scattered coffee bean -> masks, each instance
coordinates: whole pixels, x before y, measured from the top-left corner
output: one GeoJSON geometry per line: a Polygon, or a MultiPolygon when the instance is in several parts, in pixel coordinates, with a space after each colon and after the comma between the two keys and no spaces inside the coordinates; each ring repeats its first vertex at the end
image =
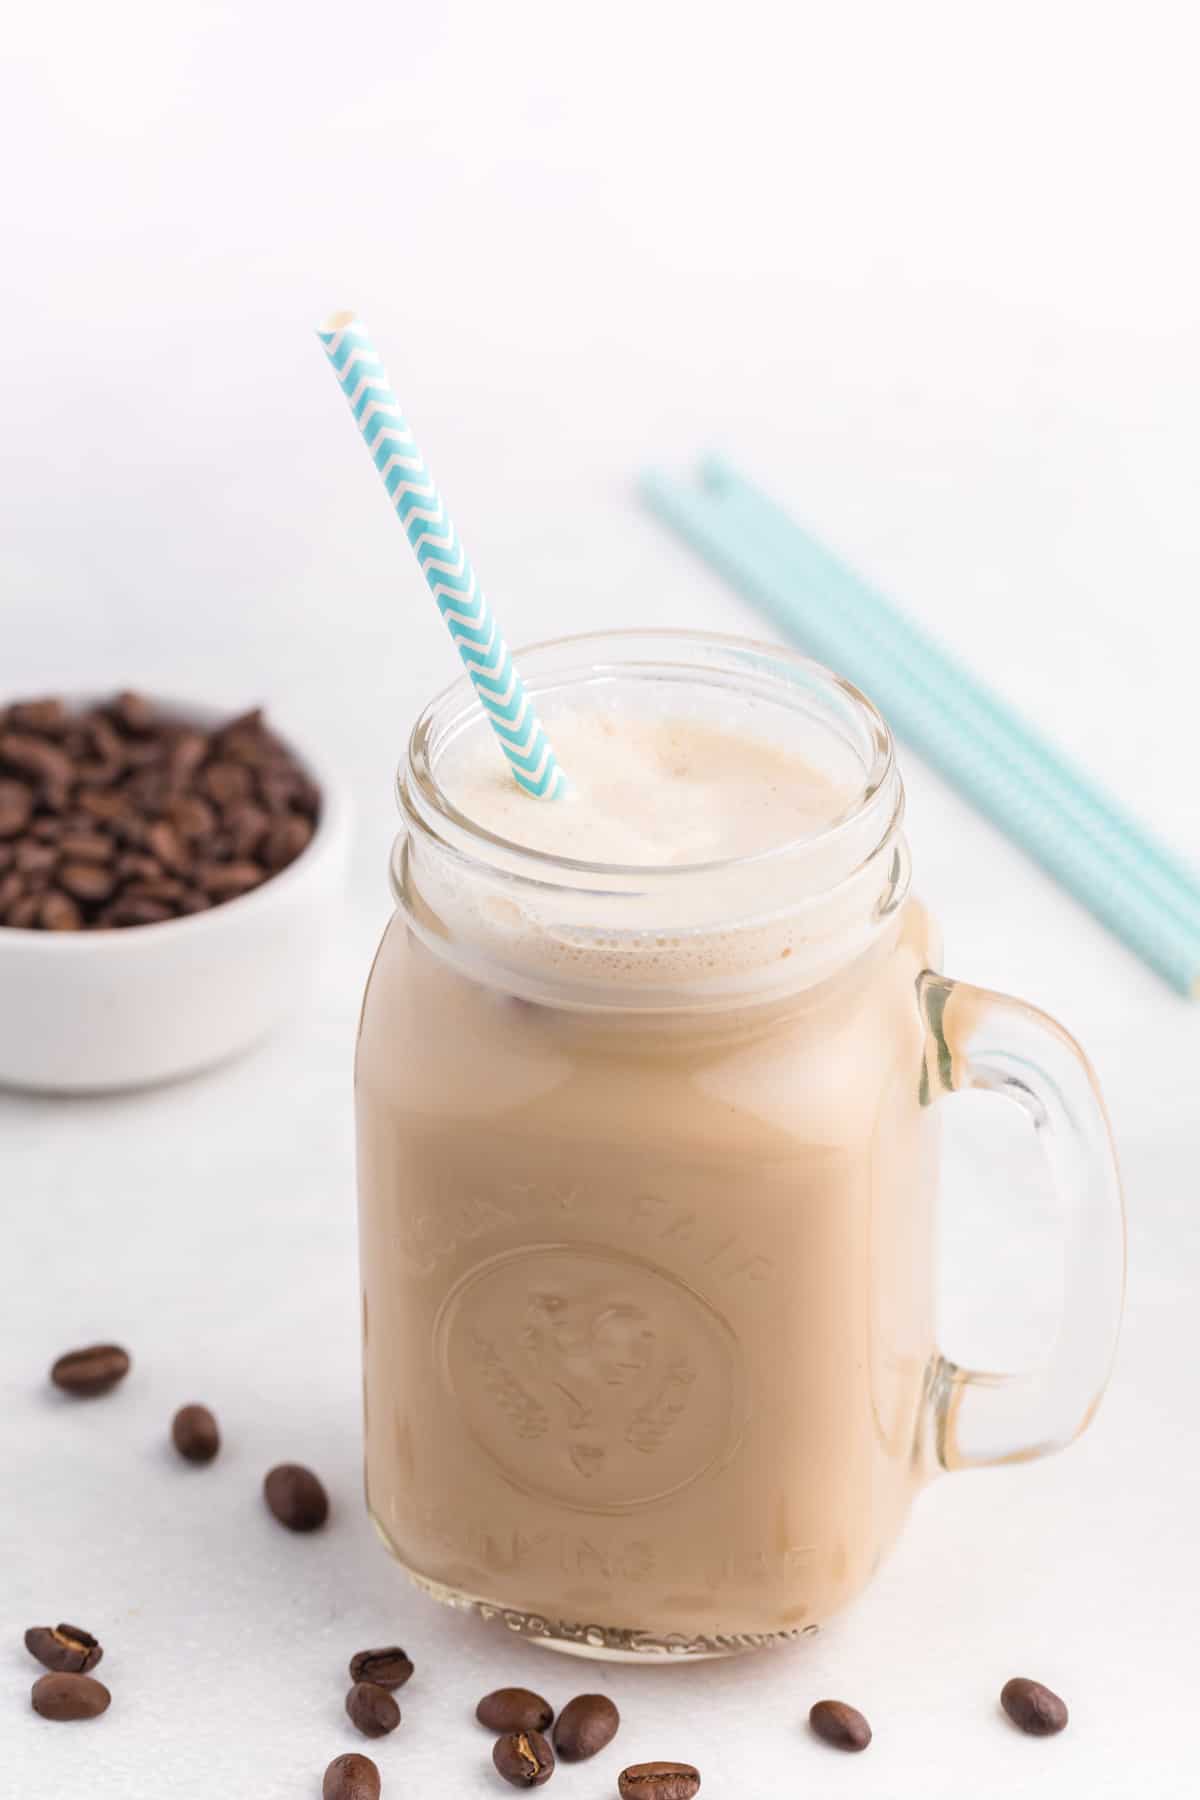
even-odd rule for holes
{"type": "Polygon", "coordinates": [[[364,1735],[373,1738],[383,1736],[396,1729],[401,1721],[401,1712],[398,1703],[387,1689],[377,1683],[360,1680],[355,1683],[348,1692],[345,1703],[346,1711],[352,1722],[364,1735]]]}
{"type": "Polygon", "coordinates": [[[1050,1736],[1060,1732],[1068,1725],[1069,1715],[1065,1702],[1055,1693],[1040,1683],[1026,1678],[1013,1678],[1006,1683],[1001,1692],[1001,1705],[1012,1722],[1025,1733],[1037,1736],[1050,1736]]]}
{"type": "Polygon", "coordinates": [[[206,1406],[189,1403],[178,1410],[172,1422],[171,1434],[174,1445],[180,1455],[190,1462],[204,1464],[214,1460],[220,1446],[219,1429],[214,1415],[206,1406]]]}
{"type": "Polygon", "coordinates": [[[99,1641],[89,1633],[76,1626],[61,1623],[54,1627],[31,1627],[25,1632],[24,1640],[27,1650],[47,1669],[57,1673],[88,1673],[102,1659],[103,1651],[99,1641]]]}
{"type": "Polygon", "coordinates": [[[66,1353],[58,1358],[51,1368],[51,1380],[60,1389],[77,1397],[95,1397],[107,1393],[123,1379],[130,1367],[130,1357],[123,1348],[112,1344],[98,1344],[66,1353]]]}
{"type": "Polygon", "coordinates": [[[205,910],[246,893],[293,862],[310,843],[320,811],[320,796],[291,753],[267,728],[260,712],[248,713],[210,732],[160,716],[141,696],[125,694],[103,707],[72,711],[56,700],[17,702],[0,711],[0,926],[51,931],[103,930],[147,925],[205,910]]]}
{"type": "Polygon", "coordinates": [[[414,1672],[414,1665],[403,1649],[397,1646],[358,1651],[352,1658],[348,1667],[353,1682],[368,1681],[388,1690],[396,1690],[406,1684],[414,1672]]]}
{"type": "Polygon", "coordinates": [[[623,1800],[692,1800],[701,1787],[700,1772],[692,1765],[675,1762],[651,1762],[631,1766],[622,1771],[618,1778],[618,1788],[623,1800]]]}
{"type": "Polygon", "coordinates": [[[476,1719],[488,1729],[498,1733],[543,1732],[549,1727],[554,1717],[554,1710],[542,1696],[520,1687],[511,1687],[493,1691],[480,1700],[476,1709],[476,1719]]]}
{"type": "Polygon", "coordinates": [[[69,1721],[93,1718],[104,1712],[110,1704],[111,1695],[104,1685],[89,1675],[80,1673],[55,1673],[42,1676],[33,1685],[31,1696],[33,1709],[46,1719],[57,1721],[69,1721]]]}
{"type": "Polygon", "coordinates": [[[328,1517],[329,1506],[325,1489],[316,1475],[302,1465],[284,1464],[273,1468],[264,1479],[263,1493],[267,1506],[278,1521],[292,1531],[309,1532],[321,1527],[328,1517]]]}
{"type": "Polygon", "coordinates": [[[858,1752],[863,1750],[871,1743],[872,1733],[868,1722],[862,1713],[844,1702],[833,1700],[824,1700],[812,1705],[809,1716],[809,1723],[814,1733],[826,1743],[843,1751],[858,1752]]]}
{"type": "Polygon", "coordinates": [[[553,1776],[555,1765],[554,1754],[546,1738],[536,1730],[509,1733],[497,1739],[493,1749],[493,1763],[498,1773],[514,1787],[531,1788],[543,1785],[553,1776]]]}
{"type": "Polygon", "coordinates": [[[381,1800],[381,1779],[378,1767],[369,1757],[358,1753],[349,1753],[338,1756],[330,1763],[325,1771],[322,1788],[322,1800],[381,1800]]]}
{"type": "Polygon", "coordinates": [[[582,1761],[598,1753],[614,1738],[619,1727],[620,1717],[617,1707],[607,1695],[577,1695],[560,1712],[553,1733],[555,1751],[565,1761],[582,1761]]]}

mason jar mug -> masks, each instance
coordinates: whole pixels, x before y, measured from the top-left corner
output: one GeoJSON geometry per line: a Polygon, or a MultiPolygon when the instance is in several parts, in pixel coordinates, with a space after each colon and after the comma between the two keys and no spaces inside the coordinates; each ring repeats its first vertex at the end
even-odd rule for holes
{"type": "Polygon", "coordinates": [[[863,695],[817,664],[769,647],[684,633],[615,633],[539,646],[521,658],[536,705],[560,712],[615,693],[640,708],[787,728],[814,764],[849,771],[846,804],[826,828],[749,856],[647,867],[589,862],[521,846],[460,811],[439,776],[452,745],[484,726],[470,685],[457,682],[418,721],[398,784],[403,826],[391,866],[396,907],[369,977],[356,1065],[368,1506],[388,1549],[426,1591],[563,1650],[622,1658],[720,1655],[811,1634],[868,1582],[922,1486],[939,1471],[1029,1458],[1065,1447],[1091,1418],[1111,1365],[1122,1299],[1123,1231],[1119,1183],[1102,1103],[1086,1060],[1067,1033],[1031,1006],[942,976],[936,927],[910,891],[901,781],[887,727],[863,695]],[[934,1283],[941,1101],[962,1088],[989,1089],[1022,1107],[1051,1169],[1067,1240],[1061,1324],[1050,1362],[1029,1376],[959,1368],[937,1348],[934,1283]]]}

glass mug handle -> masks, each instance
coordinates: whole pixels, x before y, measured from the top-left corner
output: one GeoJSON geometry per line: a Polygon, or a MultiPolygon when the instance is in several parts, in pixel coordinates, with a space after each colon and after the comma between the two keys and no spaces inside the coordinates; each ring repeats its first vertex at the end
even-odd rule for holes
{"type": "Polygon", "coordinates": [[[1045,1014],[1020,1001],[926,972],[917,987],[926,1033],[922,1102],[971,1087],[1015,1099],[1030,1119],[1047,1160],[1066,1227],[1063,1308],[1056,1341],[1046,1365],[1032,1374],[999,1374],[963,1368],[941,1355],[936,1358],[931,1392],[937,1462],[949,1470],[1029,1460],[1066,1448],[1091,1422],[1106,1385],[1114,1357],[1122,1310],[1125,1270],[1125,1230],[1120,1178],[1105,1108],[1088,1060],[1068,1033],[1045,1014]]]}

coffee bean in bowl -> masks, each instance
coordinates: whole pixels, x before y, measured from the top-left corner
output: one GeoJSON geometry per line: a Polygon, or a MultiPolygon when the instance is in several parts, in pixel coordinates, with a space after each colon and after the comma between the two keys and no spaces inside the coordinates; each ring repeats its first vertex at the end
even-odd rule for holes
{"type": "Polygon", "coordinates": [[[52,1091],[101,1091],[167,1080],[219,1062],[266,1036],[295,1009],[334,934],[346,842],[343,802],[321,762],[255,712],[232,718],[211,708],[128,694],[0,704],[0,1041],[0,1084],[52,1091]]]}

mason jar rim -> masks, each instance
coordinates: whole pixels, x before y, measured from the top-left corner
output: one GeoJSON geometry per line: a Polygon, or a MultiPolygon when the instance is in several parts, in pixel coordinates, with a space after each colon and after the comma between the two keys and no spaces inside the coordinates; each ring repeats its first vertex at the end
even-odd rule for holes
{"type": "MultiPolygon", "coordinates": [[[[857,724],[863,781],[840,814],[822,829],[751,852],[697,862],[627,864],[562,856],[500,835],[460,810],[440,784],[435,766],[446,741],[483,721],[484,709],[466,673],[440,691],[418,715],[396,781],[398,802],[408,825],[430,835],[460,858],[544,886],[605,890],[632,882],[664,885],[784,858],[827,857],[837,840],[858,828],[859,853],[838,880],[848,879],[877,853],[902,822],[903,800],[891,731],[876,707],[860,689],[824,665],[788,648],[736,635],[680,629],[634,628],[582,633],[538,641],[519,650],[515,657],[535,707],[539,694],[606,681],[673,680],[692,686],[756,687],[764,696],[786,705],[788,695],[816,694],[842,708],[846,723],[857,724]],[[878,834],[863,853],[861,831],[872,808],[881,811],[878,834]]],[[[559,801],[530,799],[530,805],[556,805],[559,801]]]]}

